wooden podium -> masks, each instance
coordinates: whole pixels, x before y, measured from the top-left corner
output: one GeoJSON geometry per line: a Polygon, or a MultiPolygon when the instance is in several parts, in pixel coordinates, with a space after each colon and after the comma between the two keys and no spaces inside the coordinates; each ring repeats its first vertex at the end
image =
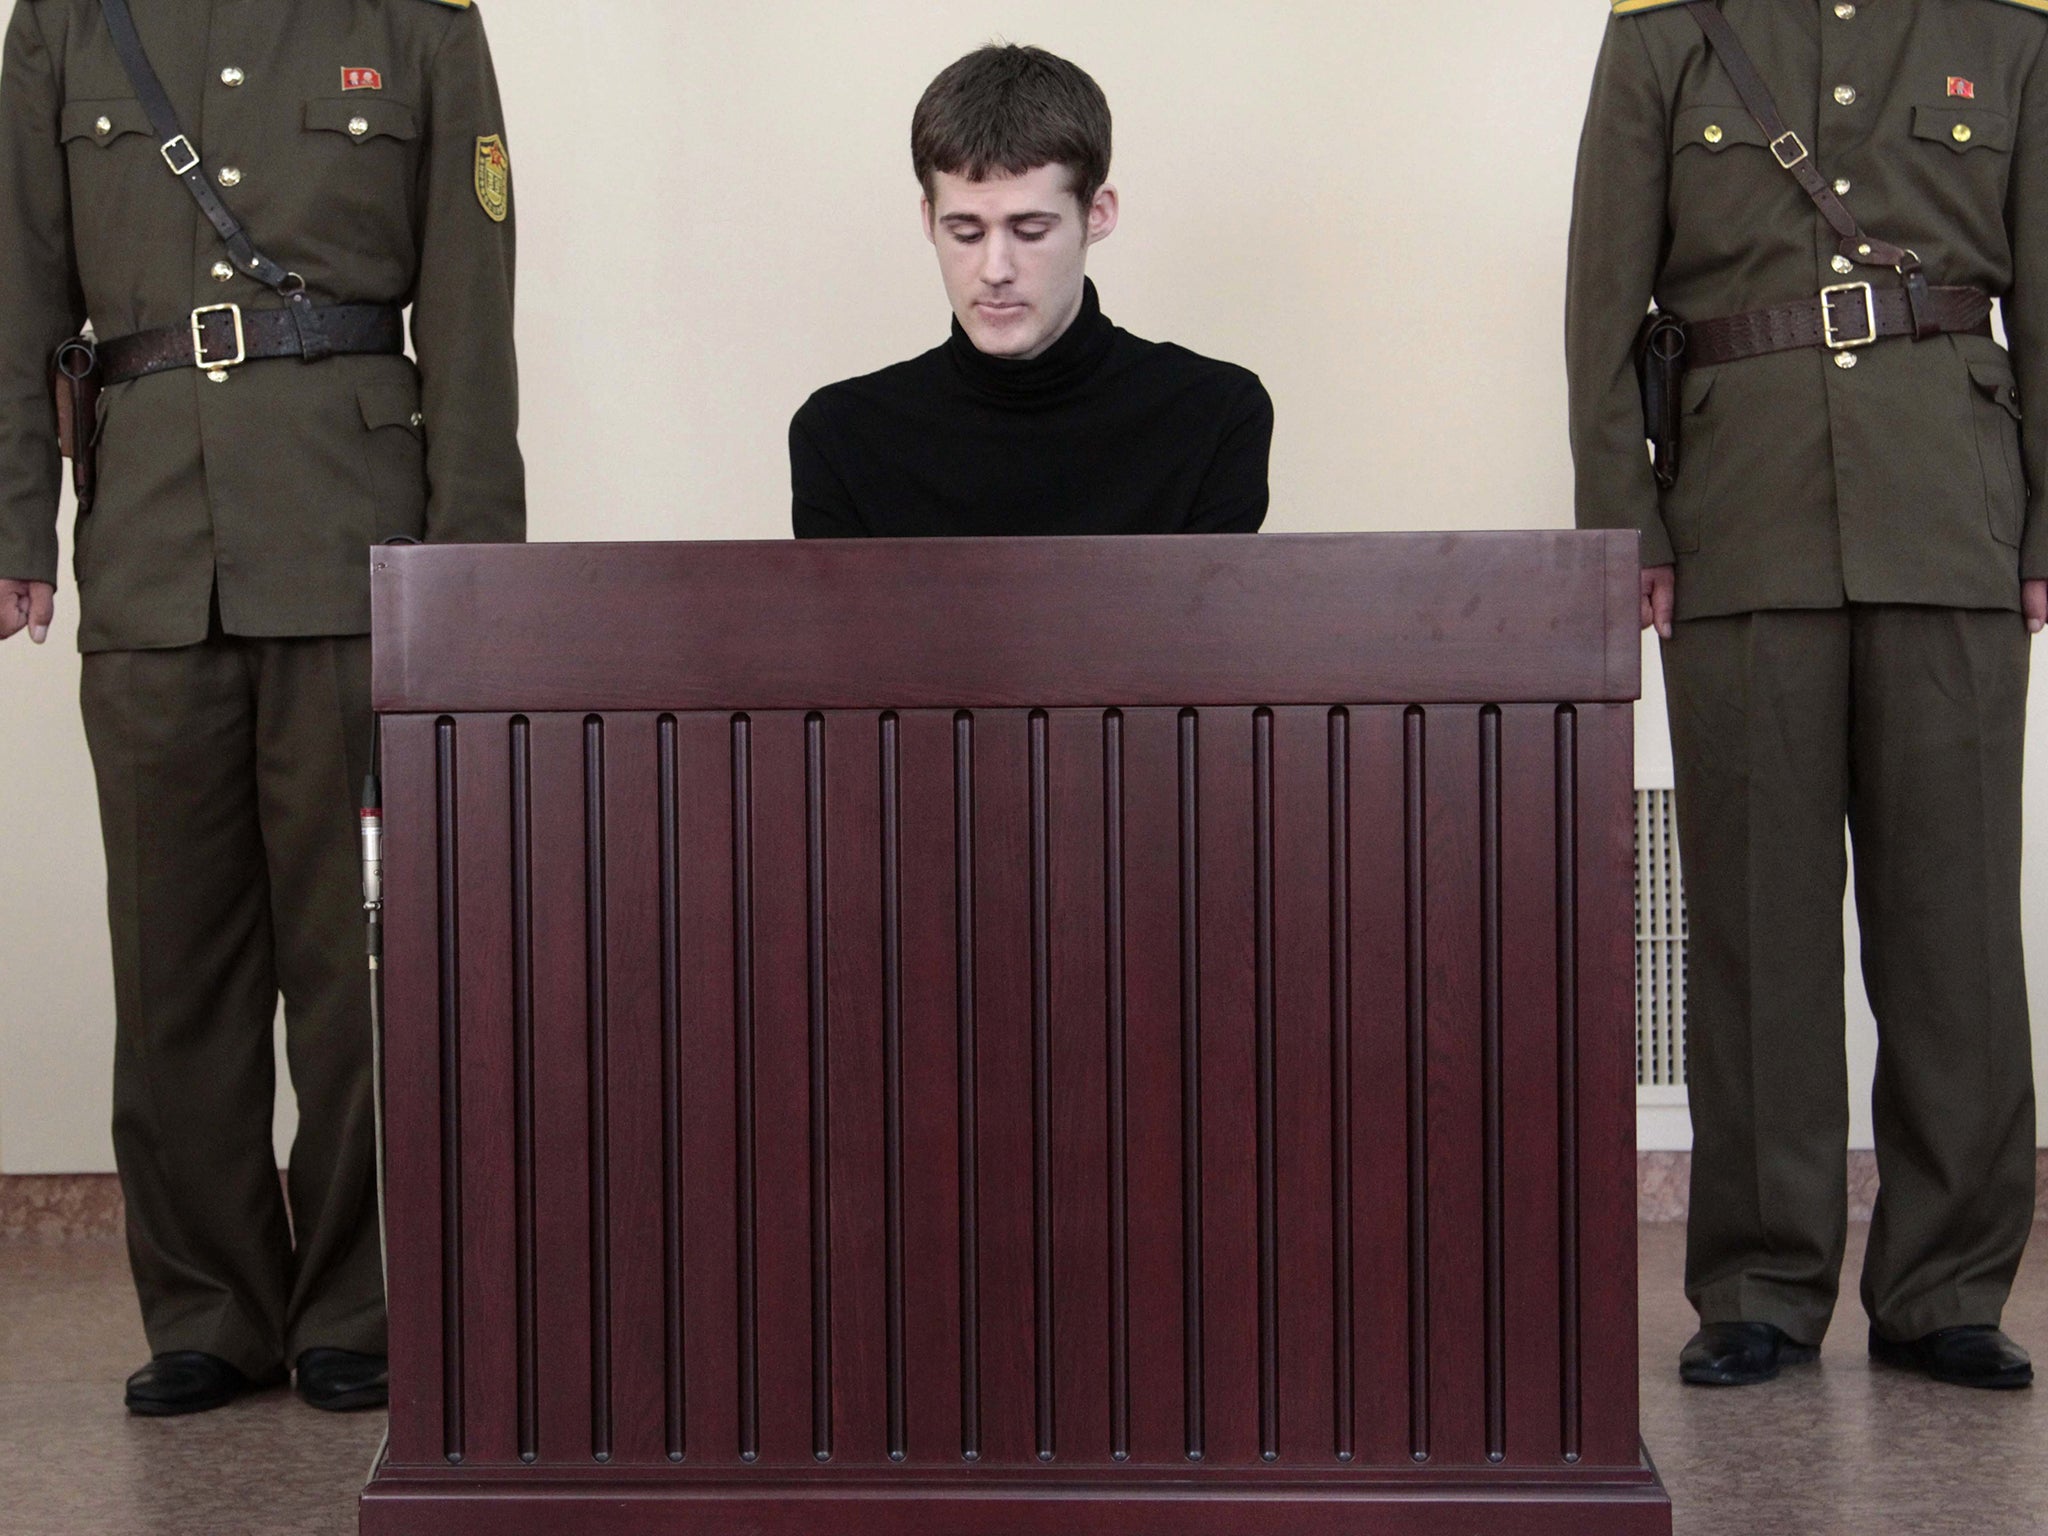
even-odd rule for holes
{"type": "Polygon", "coordinates": [[[402,548],[375,553],[376,671],[387,803],[388,1019],[384,1061],[392,1384],[390,1434],[361,1506],[371,1536],[653,1536],[1336,1536],[1340,1533],[1669,1533],[1670,1505],[1638,1441],[1633,1154],[1632,720],[1639,665],[1634,535],[1544,534],[402,548]]]}

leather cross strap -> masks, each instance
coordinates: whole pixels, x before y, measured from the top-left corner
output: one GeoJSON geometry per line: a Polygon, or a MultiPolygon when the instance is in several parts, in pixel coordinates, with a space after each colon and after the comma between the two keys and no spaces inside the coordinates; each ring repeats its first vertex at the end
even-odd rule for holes
{"type": "Polygon", "coordinates": [[[1858,264],[1917,270],[1918,260],[1908,249],[1867,236],[1855,217],[1814,164],[1808,148],[1784,118],[1754,62],[1714,0],[1695,0],[1685,6],[1707,37],[1710,46],[1723,65],[1745,107],[1766,134],[1772,155],[1798,182],[1840,238],[1839,253],[1858,264]]]}
{"type": "Polygon", "coordinates": [[[303,280],[257,249],[250,235],[209,182],[199,153],[181,128],[174,107],[143,46],[127,0],[100,0],[100,6],[116,53],[145,110],[167,167],[182,183],[227,248],[236,268],[268,285],[284,299],[300,340],[293,354],[312,362],[335,351],[322,329],[322,310],[307,297],[303,280]]]}
{"type": "MultiPolygon", "coordinates": [[[[109,386],[150,374],[192,367],[231,367],[244,361],[302,356],[297,315],[284,310],[243,311],[232,304],[196,311],[190,324],[143,331],[97,344],[104,385],[109,386]],[[204,348],[203,359],[194,344],[204,348]]],[[[392,354],[404,351],[403,313],[393,305],[312,306],[331,353],[392,354]]]]}
{"type": "Polygon", "coordinates": [[[237,268],[275,288],[287,283],[289,274],[281,265],[256,250],[248,234],[208,181],[199,155],[180,127],[174,106],[148,58],[126,0],[101,0],[101,8],[116,52],[146,112],[168,168],[181,181],[233,255],[237,268]]]}
{"type": "MultiPolygon", "coordinates": [[[[1915,312],[1905,289],[1879,289],[1861,282],[1833,288],[1824,295],[1734,316],[1694,323],[1688,327],[1687,363],[1692,366],[1712,366],[1776,352],[1820,346],[1840,352],[1889,337],[1918,336],[1915,312]]],[[[1990,334],[1991,296],[1975,287],[1930,287],[1919,318],[1932,321],[1935,333],[1990,334]]]]}

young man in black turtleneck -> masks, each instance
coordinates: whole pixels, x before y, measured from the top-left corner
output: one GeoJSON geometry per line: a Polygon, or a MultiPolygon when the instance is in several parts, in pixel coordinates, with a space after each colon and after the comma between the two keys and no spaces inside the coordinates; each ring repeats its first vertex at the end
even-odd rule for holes
{"type": "Polygon", "coordinates": [[[1116,228],[1118,195],[1108,184],[1112,121],[1104,94],[1086,72],[1040,49],[1008,45],[982,48],[948,67],[929,87],[913,115],[912,144],[926,234],[937,250],[954,321],[947,343],[907,362],[821,389],[796,413],[790,431],[795,533],[800,537],[1255,532],[1267,513],[1272,404],[1254,373],[1174,346],[1138,339],[1106,319],[1084,271],[1087,249],[1116,228]]]}

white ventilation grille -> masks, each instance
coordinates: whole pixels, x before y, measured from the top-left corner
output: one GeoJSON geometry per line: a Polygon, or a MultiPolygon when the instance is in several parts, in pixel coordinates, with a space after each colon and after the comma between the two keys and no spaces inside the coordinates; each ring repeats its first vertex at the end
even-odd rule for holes
{"type": "Polygon", "coordinates": [[[1635,796],[1636,826],[1637,1084],[1640,1089],[1683,1089],[1685,1082],[1686,919],[1672,789],[1638,789],[1635,796]]]}

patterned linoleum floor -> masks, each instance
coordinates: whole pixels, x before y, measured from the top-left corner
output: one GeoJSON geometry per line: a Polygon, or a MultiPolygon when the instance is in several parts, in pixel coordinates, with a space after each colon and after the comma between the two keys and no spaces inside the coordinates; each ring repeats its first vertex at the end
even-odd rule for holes
{"type": "MultiPolygon", "coordinates": [[[[355,1497],[382,1436],[382,1415],[317,1415],[280,1390],[190,1420],[140,1421],[123,1413],[118,1386],[145,1353],[119,1244],[84,1240],[61,1244],[0,1243],[0,1532],[7,1536],[185,1536],[338,1536],[355,1531],[355,1497]]],[[[2048,1388],[2017,1394],[1970,1394],[1869,1367],[1859,1310],[1847,1301],[1819,1366],[1800,1368],[1772,1386],[1729,1393],[1680,1389],[1672,1362],[1694,1323],[1679,1293],[1682,1228],[1642,1227],[1644,1433],[1676,1502],[1679,1536],[1761,1532],[1824,1536],[2048,1535],[2048,1388]]],[[[2007,1326],[2048,1364],[2048,1230],[2039,1229],[2007,1326]]],[[[1846,1272],[1851,1293],[1865,1233],[1854,1230],[1846,1272]]]]}

